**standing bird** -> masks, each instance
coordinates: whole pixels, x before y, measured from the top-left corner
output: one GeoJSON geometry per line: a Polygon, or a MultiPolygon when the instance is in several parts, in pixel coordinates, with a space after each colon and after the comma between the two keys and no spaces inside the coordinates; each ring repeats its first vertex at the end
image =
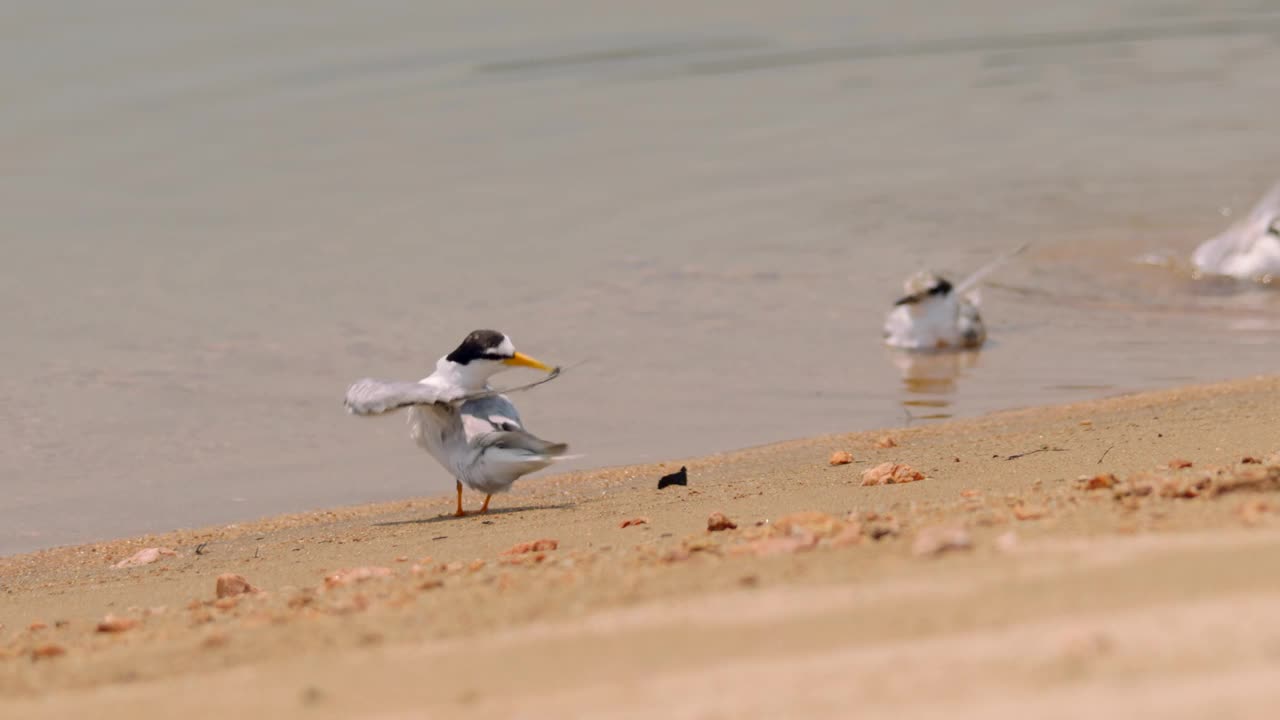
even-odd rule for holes
{"type": "Polygon", "coordinates": [[[455,350],[437,361],[435,372],[416,382],[361,379],[349,387],[345,399],[346,410],[355,415],[377,415],[409,407],[410,436],[456,477],[457,516],[465,515],[462,503],[463,485],[487,494],[480,513],[487,512],[492,494],[507,491],[519,477],[540,470],[565,457],[568,444],[545,441],[524,430],[517,410],[507,397],[487,383],[492,375],[511,367],[529,367],[550,373],[546,379],[506,391],[523,390],[557,377],[559,370],[516,351],[509,337],[494,330],[477,330],[469,334],[455,350]]]}
{"type": "Polygon", "coordinates": [[[1280,183],[1277,183],[1259,202],[1246,217],[1215,237],[1201,244],[1192,254],[1192,261],[1199,272],[1227,276],[1242,280],[1269,280],[1280,275],[1280,183]]]}
{"type": "Polygon", "coordinates": [[[978,284],[991,272],[1027,248],[1028,243],[993,261],[964,279],[958,286],[953,286],[950,282],[927,271],[916,272],[903,284],[907,295],[897,300],[886,318],[883,330],[884,341],[889,346],[909,350],[936,350],[978,348],[985,342],[987,336],[985,326],[979,313],[978,284]]]}

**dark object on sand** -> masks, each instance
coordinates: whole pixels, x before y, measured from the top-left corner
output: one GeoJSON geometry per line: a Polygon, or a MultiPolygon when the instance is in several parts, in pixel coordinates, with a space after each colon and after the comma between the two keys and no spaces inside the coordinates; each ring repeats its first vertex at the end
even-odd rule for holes
{"type": "Polygon", "coordinates": [[[660,490],[672,485],[687,486],[687,469],[683,465],[678,472],[673,473],[663,476],[658,482],[658,489],[660,490]]]}

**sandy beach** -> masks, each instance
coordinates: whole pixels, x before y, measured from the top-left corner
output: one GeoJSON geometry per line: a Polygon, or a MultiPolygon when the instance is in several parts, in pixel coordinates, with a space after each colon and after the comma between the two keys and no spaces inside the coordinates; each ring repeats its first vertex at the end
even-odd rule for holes
{"type": "Polygon", "coordinates": [[[1269,717],[1280,700],[1280,576],[1274,572],[1280,557],[1280,378],[1265,377],[865,433],[827,436],[694,459],[525,479],[486,516],[451,517],[449,496],[301,514],[0,558],[0,715],[16,718],[105,717],[445,717],[910,717],[1269,717]],[[904,464],[897,476],[916,482],[863,485],[882,463],[904,464]],[[257,590],[217,598],[218,577],[240,575],[257,590]],[[113,567],[148,547],[174,551],[146,565],[113,567]],[[686,465],[689,485],[656,490],[656,480],[686,465]],[[709,531],[714,512],[737,527],[709,531]],[[845,451],[853,462],[831,465],[845,451]]]}

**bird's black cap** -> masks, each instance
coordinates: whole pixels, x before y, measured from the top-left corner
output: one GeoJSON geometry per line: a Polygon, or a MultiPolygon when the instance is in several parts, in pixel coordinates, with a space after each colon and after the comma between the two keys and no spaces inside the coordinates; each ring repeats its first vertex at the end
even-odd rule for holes
{"type": "Polygon", "coordinates": [[[492,330],[475,330],[466,336],[462,343],[446,357],[447,360],[462,365],[478,359],[501,360],[506,357],[497,351],[507,337],[503,333],[492,330]]]}

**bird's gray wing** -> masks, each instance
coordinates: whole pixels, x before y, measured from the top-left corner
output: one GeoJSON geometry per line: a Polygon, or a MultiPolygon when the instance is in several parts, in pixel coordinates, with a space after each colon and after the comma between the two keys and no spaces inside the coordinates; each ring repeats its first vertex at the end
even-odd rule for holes
{"type": "Polygon", "coordinates": [[[459,415],[469,443],[488,433],[512,430],[524,430],[518,411],[505,395],[492,395],[465,401],[459,408],[459,415]]]}
{"type": "Polygon", "coordinates": [[[483,448],[493,447],[510,450],[522,450],[534,455],[549,458],[554,458],[562,456],[568,451],[568,444],[543,440],[523,430],[510,430],[490,433],[483,438],[479,445],[483,448]]]}
{"type": "Polygon", "coordinates": [[[357,415],[370,415],[381,414],[416,405],[430,405],[449,401],[442,397],[438,388],[416,382],[391,381],[366,378],[353,383],[346,392],[344,403],[349,413],[357,415]]]}

